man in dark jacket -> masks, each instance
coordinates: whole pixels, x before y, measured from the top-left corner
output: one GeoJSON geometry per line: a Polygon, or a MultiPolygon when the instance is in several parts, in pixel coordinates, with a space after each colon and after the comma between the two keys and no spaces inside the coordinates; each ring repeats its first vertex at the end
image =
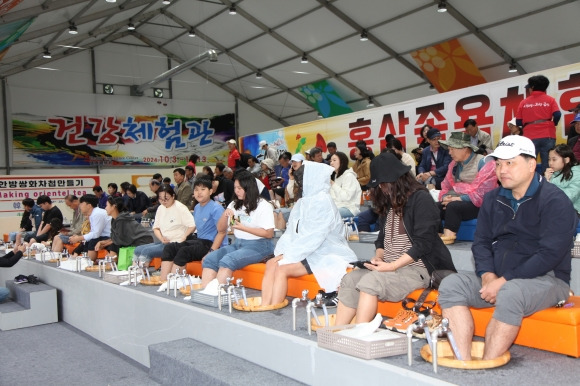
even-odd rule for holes
{"type": "Polygon", "coordinates": [[[417,180],[426,185],[431,184],[435,185],[435,189],[441,189],[441,183],[446,175],[451,158],[448,151],[440,146],[439,141],[441,137],[440,131],[432,127],[427,133],[427,140],[430,144],[422,151],[422,158],[416,176],[417,180]]]}
{"type": "Polygon", "coordinates": [[[519,332],[522,318],[562,302],[568,298],[571,267],[571,249],[578,219],[571,202],[563,192],[536,173],[535,149],[531,140],[522,136],[506,136],[499,144],[493,153],[487,156],[495,158],[496,174],[502,185],[486,195],[479,213],[477,228],[472,248],[476,269],[475,273],[453,274],[444,279],[439,289],[439,301],[443,310],[443,316],[449,319],[462,360],[471,360],[471,345],[474,328],[473,320],[468,307],[484,308],[495,307],[494,314],[486,329],[484,360],[497,358],[507,351],[519,332]]]}

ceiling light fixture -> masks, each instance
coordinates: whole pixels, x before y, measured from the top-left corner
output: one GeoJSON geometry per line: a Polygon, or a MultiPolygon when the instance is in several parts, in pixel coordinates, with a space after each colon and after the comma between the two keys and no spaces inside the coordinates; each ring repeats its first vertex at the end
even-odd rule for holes
{"type": "Polygon", "coordinates": [[[364,41],[362,42],[368,41],[368,35],[366,30],[362,30],[360,37],[360,41],[364,41]]]}
{"type": "Polygon", "coordinates": [[[236,5],[234,4],[233,3],[229,9],[229,14],[232,15],[236,15],[237,13],[236,5]]]}
{"type": "Polygon", "coordinates": [[[47,50],[49,49],[46,49],[43,54],[42,57],[46,59],[48,59],[52,58],[51,53],[47,50]]]}
{"type": "Polygon", "coordinates": [[[115,0],[106,0],[106,2],[110,3],[114,3],[117,1],[115,0]]]}
{"type": "Polygon", "coordinates": [[[195,37],[196,35],[194,30],[193,28],[191,29],[190,30],[188,34],[189,37],[195,37]]]}
{"type": "Polygon", "coordinates": [[[257,73],[256,74],[256,79],[262,79],[263,77],[261,70],[258,69],[257,73]]]}
{"type": "Polygon", "coordinates": [[[301,63],[303,63],[304,64],[309,62],[306,53],[303,53],[303,55],[301,59],[301,63]]]}
{"type": "Polygon", "coordinates": [[[163,0],[162,3],[162,4],[167,5],[168,5],[172,2],[169,0],[163,0]]]}
{"type": "Polygon", "coordinates": [[[508,72],[513,73],[518,72],[518,71],[515,61],[512,61],[509,67],[508,72]]]}
{"type": "Polygon", "coordinates": [[[127,27],[127,29],[131,31],[135,30],[135,28],[134,24],[130,22],[127,27]]]}
{"type": "Polygon", "coordinates": [[[375,107],[375,106],[372,96],[369,96],[368,99],[368,103],[366,107],[368,108],[375,107]]]}
{"type": "Polygon", "coordinates": [[[71,23],[69,27],[69,34],[75,35],[79,33],[78,32],[76,25],[73,23],[71,23]]]}
{"type": "Polygon", "coordinates": [[[104,84],[103,87],[103,93],[109,95],[113,95],[114,93],[114,86],[111,84],[104,84]]]}
{"type": "Polygon", "coordinates": [[[438,5],[438,7],[437,12],[442,13],[448,12],[447,11],[447,6],[446,1],[440,1],[438,5]]]}

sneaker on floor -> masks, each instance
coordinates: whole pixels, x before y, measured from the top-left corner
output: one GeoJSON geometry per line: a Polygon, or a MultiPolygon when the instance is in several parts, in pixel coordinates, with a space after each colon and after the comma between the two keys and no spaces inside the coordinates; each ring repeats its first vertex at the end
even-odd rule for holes
{"type": "Polygon", "coordinates": [[[321,309],[323,304],[326,305],[326,308],[333,308],[337,307],[338,301],[338,293],[339,292],[335,291],[329,293],[325,293],[323,290],[319,290],[318,294],[319,293],[323,295],[320,301],[317,301],[316,296],[313,300],[314,304],[314,306],[321,309]]]}
{"type": "Polygon", "coordinates": [[[413,323],[418,320],[418,315],[414,311],[402,309],[397,314],[394,318],[384,321],[383,325],[388,329],[396,331],[405,332],[408,327],[413,323]]]}

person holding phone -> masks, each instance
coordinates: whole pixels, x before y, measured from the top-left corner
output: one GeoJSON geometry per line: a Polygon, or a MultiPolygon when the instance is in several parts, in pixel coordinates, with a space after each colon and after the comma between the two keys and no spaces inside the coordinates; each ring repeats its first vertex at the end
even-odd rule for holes
{"type": "Polygon", "coordinates": [[[380,231],[375,243],[376,249],[375,255],[368,263],[364,264],[365,269],[356,269],[344,276],[339,289],[336,325],[348,324],[356,315],[356,323],[369,322],[375,317],[379,300],[396,302],[400,301],[415,289],[426,288],[429,284],[431,271],[438,269],[455,270],[449,251],[442,242],[438,234],[440,220],[438,208],[426,188],[409,173],[411,167],[402,163],[393,154],[386,152],[374,158],[370,165],[371,176],[369,186],[374,206],[380,216],[380,231]]]}

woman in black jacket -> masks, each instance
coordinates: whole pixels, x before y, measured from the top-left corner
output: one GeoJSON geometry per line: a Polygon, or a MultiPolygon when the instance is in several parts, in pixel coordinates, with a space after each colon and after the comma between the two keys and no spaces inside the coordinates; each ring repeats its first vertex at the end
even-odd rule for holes
{"type": "Polygon", "coordinates": [[[430,273],[437,269],[455,270],[449,251],[442,242],[438,234],[440,220],[437,206],[427,190],[409,172],[410,166],[405,165],[390,153],[382,153],[371,161],[371,177],[369,185],[374,206],[380,216],[380,230],[376,243],[376,253],[369,263],[364,264],[365,269],[356,269],[344,276],[339,291],[336,325],[347,324],[356,316],[356,323],[369,322],[375,317],[379,300],[395,302],[403,300],[412,290],[428,287],[430,279],[430,273]]]}

